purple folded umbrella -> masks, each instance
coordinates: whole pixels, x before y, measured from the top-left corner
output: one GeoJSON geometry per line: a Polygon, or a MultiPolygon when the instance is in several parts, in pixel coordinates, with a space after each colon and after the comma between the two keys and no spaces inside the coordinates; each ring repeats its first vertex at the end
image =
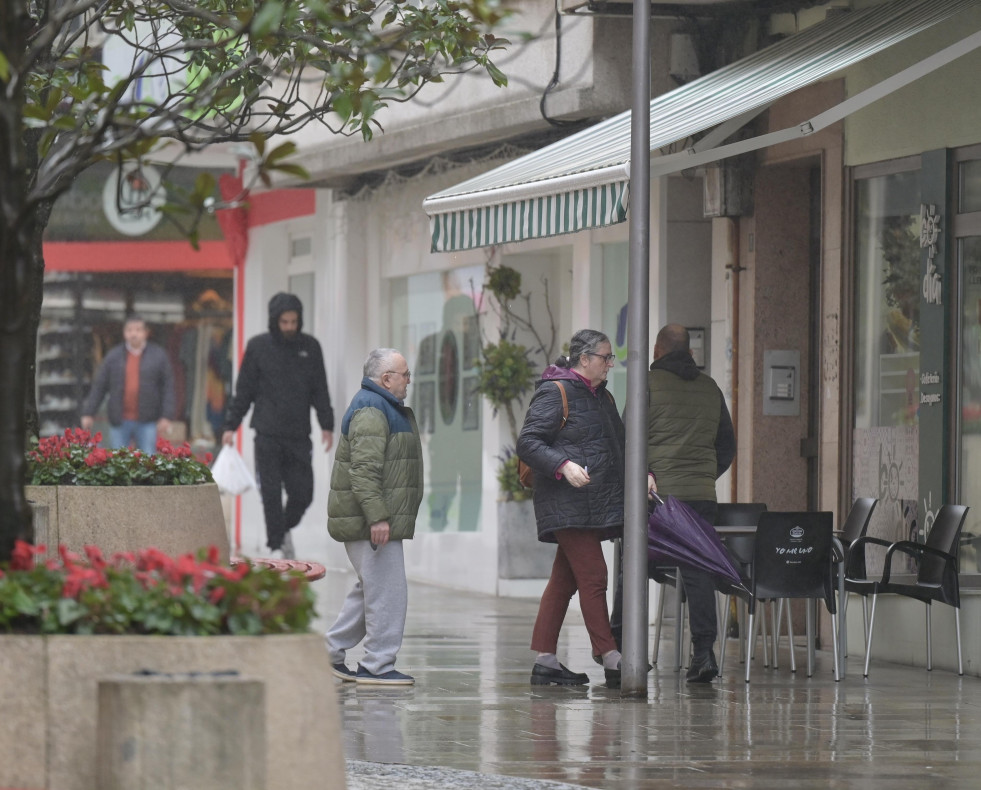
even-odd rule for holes
{"type": "Polygon", "coordinates": [[[669,495],[662,497],[654,493],[655,506],[648,521],[648,559],[659,565],[677,565],[707,572],[738,588],[743,587],[739,573],[732,561],[725,546],[712,526],[688,505],[669,495]]]}

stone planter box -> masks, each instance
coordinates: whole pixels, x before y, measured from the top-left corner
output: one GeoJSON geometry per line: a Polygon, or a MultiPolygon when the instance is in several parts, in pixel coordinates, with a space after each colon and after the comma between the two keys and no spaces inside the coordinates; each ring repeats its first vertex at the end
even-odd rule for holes
{"type": "Polygon", "coordinates": [[[0,636],[0,787],[27,790],[97,790],[98,679],[146,670],[164,673],[201,673],[233,670],[263,683],[265,695],[266,786],[269,790],[314,787],[332,790],[345,789],[345,771],[335,687],[322,637],[317,634],[250,637],[220,636],[196,637],[138,636],[0,636]]]}
{"type": "Polygon", "coordinates": [[[85,545],[97,545],[107,556],[115,552],[134,551],[154,547],[170,555],[192,552],[210,545],[217,545],[222,564],[229,563],[229,544],[219,491],[214,483],[185,486],[26,486],[28,500],[48,507],[46,527],[43,519],[39,519],[34,542],[47,545],[52,552],[59,543],[76,552],[82,552],[85,545]]]}
{"type": "Polygon", "coordinates": [[[500,501],[498,505],[498,579],[548,579],[555,556],[555,545],[540,543],[537,537],[537,529],[532,501],[512,502],[500,501]]]}

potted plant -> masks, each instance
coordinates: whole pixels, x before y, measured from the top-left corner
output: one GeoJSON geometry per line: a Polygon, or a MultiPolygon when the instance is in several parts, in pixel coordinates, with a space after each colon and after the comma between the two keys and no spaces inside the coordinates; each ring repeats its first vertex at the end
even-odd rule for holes
{"type": "Polygon", "coordinates": [[[266,719],[262,729],[269,786],[299,787],[308,785],[344,788],[344,766],[333,679],[320,635],[308,631],[314,616],[314,594],[302,573],[281,573],[244,564],[231,568],[221,562],[217,549],[174,557],[154,549],[108,556],[91,546],[80,556],[63,547],[46,560],[44,547],[17,542],[10,564],[0,570],[0,648],[5,670],[0,676],[0,698],[5,716],[0,732],[0,786],[86,790],[97,785],[99,680],[151,673],[184,675],[236,674],[263,682],[266,719]]]}
{"type": "Polygon", "coordinates": [[[552,360],[556,339],[556,329],[548,298],[548,282],[544,280],[545,312],[548,318],[548,327],[543,334],[532,319],[531,294],[523,291],[521,272],[504,265],[488,265],[484,290],[489,305],[499,318],[499,332],[494,342],[482,342],[480,358],[478,362],[478,390],[488,399],[496,413],[503,412],[506,417],[511,444],[503,448],[497,473],[500,492],[498,507],[498,579],[535,579],[548,577],[555,549],[538,542],[530,491],[519,483],[517,468],[518,458],[514,451],[519,431],[519,410],[525,395],[531,391],[540,368],[552,360]],[[519,335],[533,339],[532,348],[519,341],[519,335]],[[539,366],[532,361],[533,355],[540,358],[539,366]]]}
{"type": "Polygon", "coordinates": [[[35,543],[62,546],[79,553],[86,545],[97,545],[106,555],[155,546],[167,554],[181,554],[212,545],[217,546],[221,562],[228,564],[229,544],[220,495],[206,463],[194,458],[188,444],[176,448],[164,439],[158,440],[157,453],[150,456],[129,448],[107,449],[98,446],[102,436],[76,428],[66,430],[63,435],[36,440],[27,454],[27,498],[36,504],[35,543]]]}
{"type": "MultiPolygon", "coordinates": [[[[518,410],[525,395],[532,390],[539,368],[531,359],[532,354],[540,356],[540,368],[549,363],[553,355],[556,341],[556,327],[549,300],[547,279],[543,281],[545,306],[545,313],[548,317],[548,327],[544,336],[532,319],[531,293],[521,291],[522,279],[520,272],[503,264],[496,266],[488,265],[483,291],[489,297],[486,302],[499,318],[498,336],[495,342],[482,341],[478,363],[478,390],[488,399],[496,413],[503,411],[506,417],[512,446],[516,445],[518,433],[518,410]],[[530,347],[517,340],[519,331],[532,338],[535,344],[530,347]]],[[[503,465],[507,464],[510,455],[506,454],[501,459],[503,465]]],[[[502,492],[514,489],[510,482],[502,492]]],[[[513,460],[516,484],[516,460],[513,460]]]]}

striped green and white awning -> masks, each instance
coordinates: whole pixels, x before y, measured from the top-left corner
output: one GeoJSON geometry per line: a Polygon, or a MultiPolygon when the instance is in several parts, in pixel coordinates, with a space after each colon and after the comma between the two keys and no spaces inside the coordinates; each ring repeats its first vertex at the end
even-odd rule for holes
{"type": "Polygon", "coordinates": [[[431,217],[432,251],[446,251],[466,249],[534,238],[541,238],[619,223],[626,219],[629,181],[625,178],[619,181],[555,194],[532,197],[501,204],[488,205],[437,214],[431,217]]]}
{"type": "MultiPolygon", "coordinates": [[[[651,175],[665,175],[815,132],[981,45],[980,31],[817,116],[791,128],[730,144],[721,144],[739,128],[778,99],[852,65],[976,4],[979,0],[894,0],[834,17],[727,66],[651,100],[649,109],[652,157],[665,147],[712,129],[683,152],[652,159],[651,175]]],[[[629,110],[550,145],[427,198],[422,205],[431,219],[432,251],[451,251],[551,236],[614,224],[627,219],[630,166],[630,114],[629,110]]]]}

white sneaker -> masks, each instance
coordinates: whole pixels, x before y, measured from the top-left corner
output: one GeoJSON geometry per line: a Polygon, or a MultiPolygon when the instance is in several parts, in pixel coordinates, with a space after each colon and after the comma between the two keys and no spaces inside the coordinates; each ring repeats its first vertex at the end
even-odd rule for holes
{"type": "Polygon", "coordinates": [[[284,558],[292,560],[295,559],[295,552],[290,532],[287,532],[283,540],[281,547],[284,558]]]}
{"type": "Polygon", "coordinates": [[[276,549],[268,552],[268,558],[276,560],[288,559],[282,549],[276,549]]]}

